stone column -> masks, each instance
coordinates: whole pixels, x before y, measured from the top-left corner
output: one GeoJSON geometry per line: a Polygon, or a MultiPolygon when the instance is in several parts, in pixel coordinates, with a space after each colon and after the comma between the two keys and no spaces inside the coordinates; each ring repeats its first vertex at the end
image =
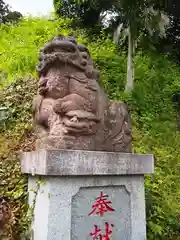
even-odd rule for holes
{"type": "Polygon", "coordinates": [[[31,190],[36,186],[37,179],[40,174],[44,181],[40,186],[36,198],[35,203],[33,229],[34,235],[34,240],[89,240],[93,239],[132,240],[146,240],[146,234],[145,200],[144,191],[144,174],[152,174],[154,171],[154,160],[152,155],[124,153],[98,152],[74,150],[44,150],[40,151],[23,153],[21,160],[21,167],[23,173],[29,174],[29,203],[31,206],[34,199],[34,194],[31,190]]]}

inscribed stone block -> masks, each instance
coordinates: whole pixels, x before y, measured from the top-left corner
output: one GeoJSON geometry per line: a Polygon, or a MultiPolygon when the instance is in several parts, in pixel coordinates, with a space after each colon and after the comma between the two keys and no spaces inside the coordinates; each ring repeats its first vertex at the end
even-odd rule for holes
{"type": "Polygon", "coordinates": [[[113,186],[109,187],[92,187],[80,188],[78,192],[72,199],[72,211],[71,234],[71,239],[76,240],[84,239],[85,240],[96,239],[105,239],[104,235],[110,239],[115,239],[130,240],[131,228],[131,223],[130,200],[130,195],[125,186],[113,186]]]}

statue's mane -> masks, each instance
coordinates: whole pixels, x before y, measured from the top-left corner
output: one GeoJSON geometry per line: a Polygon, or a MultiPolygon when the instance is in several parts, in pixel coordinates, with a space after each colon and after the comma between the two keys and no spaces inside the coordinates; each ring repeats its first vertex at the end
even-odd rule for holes
{"type": "Polygon", "coordinates": [[[88,50],[84,45],[78,44],[77,43],[75,39],[75,38],[70,36],[66,37],[62,35],[57,35],[46,44],[40,51],[39,58],[39,62],[37,68],[37,70],[39,77],[44,76],[46,75],[49,70],[50,69],[56,67],[56,68],[69,65],[70,66],[77,69],[77,71],[81,71],[85,73],[85,75],[89,78],[93,78],[94,80],[98,80],[99,78],[99,71],[96,70],[90,56],[90,54],[88,50]]]}

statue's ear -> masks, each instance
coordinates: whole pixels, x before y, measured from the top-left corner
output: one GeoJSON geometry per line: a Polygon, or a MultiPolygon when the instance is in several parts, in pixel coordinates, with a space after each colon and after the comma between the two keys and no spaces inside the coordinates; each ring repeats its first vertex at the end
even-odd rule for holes
{"type": "Polygon", "coordinates": [[[77,43],[75,37],[72,35],[71,35],[67,37],[67,40],[77,45],[77,43]]]}
{"type": "Polygon", "coordinates": [[[88,54],[90,58],[90,53],[87,47],[82,44],[78,44],[78,46],[77,46],[80,52],[84,52],[88,53],[88,54]]]}
{"type": "Polygon", "coordinates": [[[96,80],[99,82],[100,78],[100,72],[97,70],[94,71],[96,80]]]}

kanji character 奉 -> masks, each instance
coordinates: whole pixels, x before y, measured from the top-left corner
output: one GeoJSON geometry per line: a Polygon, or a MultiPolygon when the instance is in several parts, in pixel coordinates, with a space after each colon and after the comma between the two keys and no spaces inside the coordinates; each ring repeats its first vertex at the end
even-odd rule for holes
{"type": "Polygon", "coordinates": [[[108,195],[103,195],[103,192],[101,192],[100,196],[96,198],[97,202],[96,203],[92,205],[93,210],[88,214],[91,215],[94,213],[98,214],[102,217],[105,212],[109,212],[116,211],[110,206],[108,205],[113,203],[112,202],[108,200],[107,199],[108,195]]]}

